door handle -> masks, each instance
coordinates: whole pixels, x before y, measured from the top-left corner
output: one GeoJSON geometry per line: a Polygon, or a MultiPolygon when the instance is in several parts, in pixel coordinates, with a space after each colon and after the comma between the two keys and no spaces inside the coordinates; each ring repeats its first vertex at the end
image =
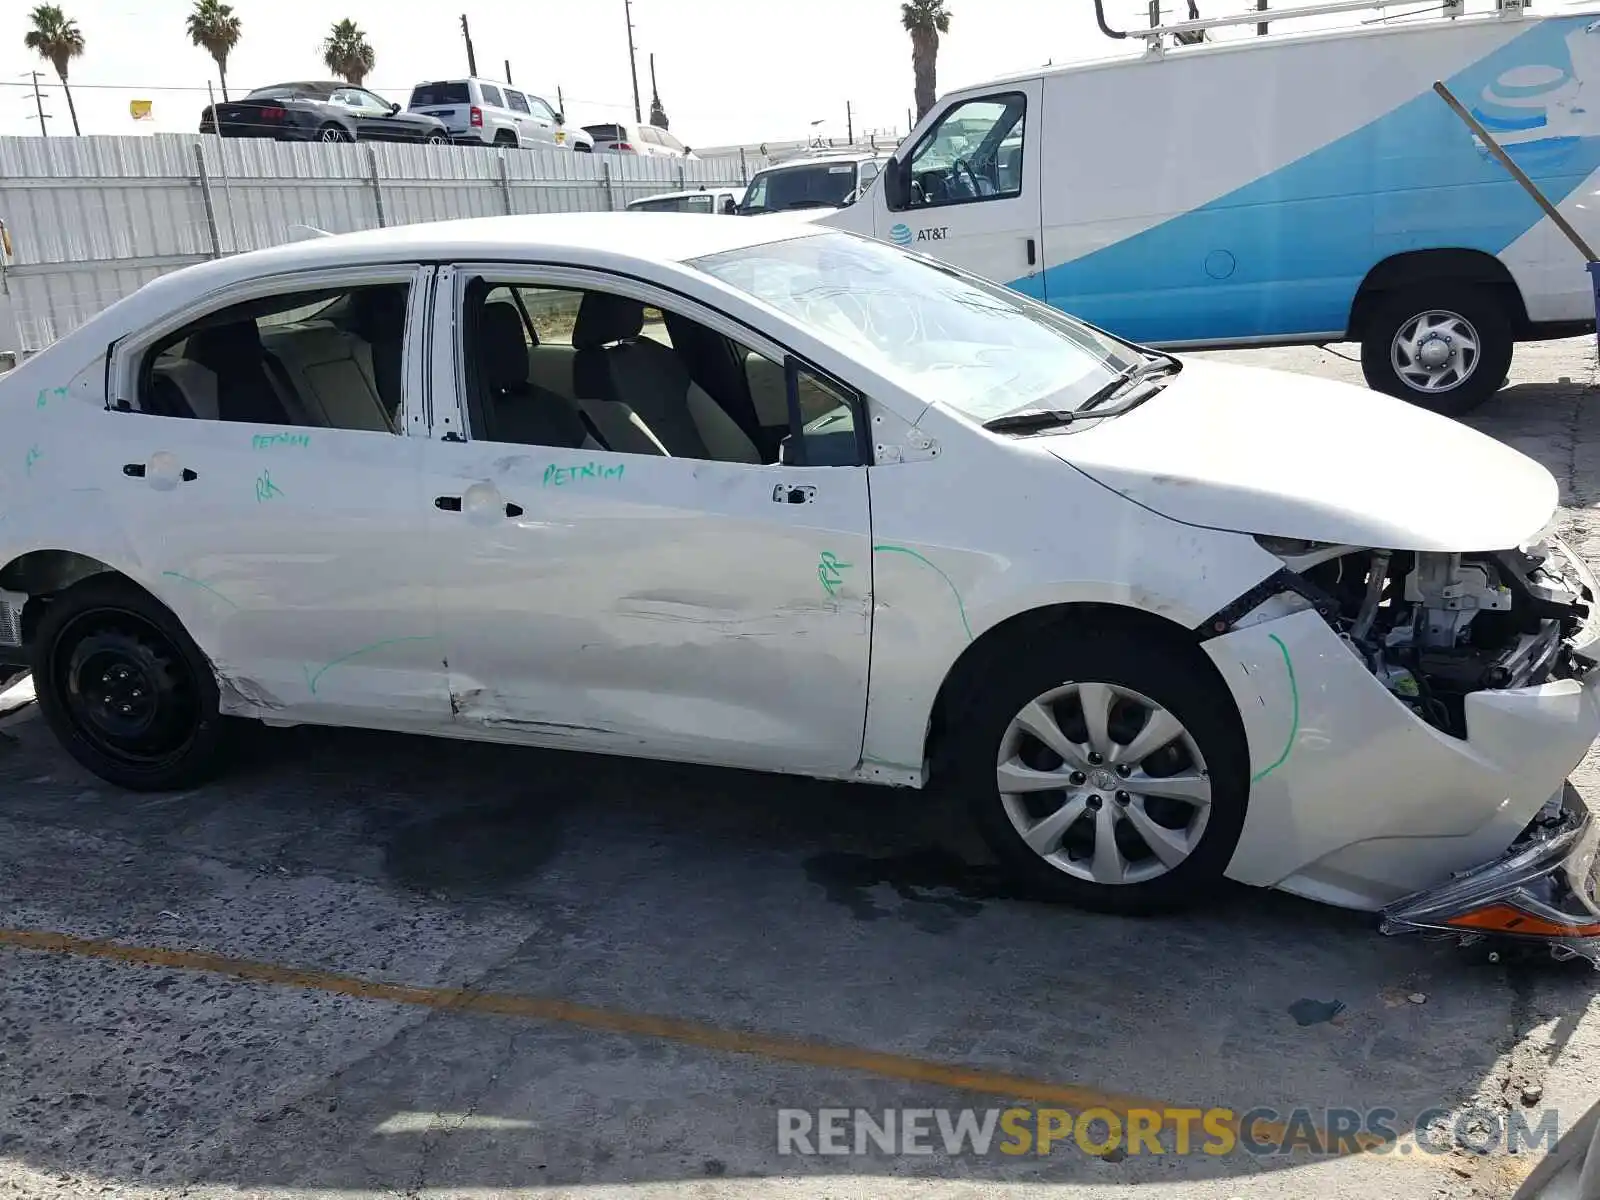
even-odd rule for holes
{"type": "MultiPolygon", "coordinates": [[[[436,507],[442,511],[455,512],[461,512],[463,508],[462,496],[438,496],[434,502],[436,507]]],[[[524,516],[524,509],[516,504],[508,502],[503,506],[506,518],[514,518],[524,516]]]]}
{"type": "MultiPolygon", "coordinates": [[[[124,464],[123,471],[124,475],[133,478],[145,478],[147,473],[146,464],[138,463],[124,464]]],[[[183,482],[191,482],[198,478],[197,473],[190,469],[184,467],[179,473],[179,479],[183,482]]]]}
{"type": "Polygon", "coordinates": [[[772,498],[774,503],[799,504],[814,503],[816,490],[814,486],[806,485],[795,485],[777,484],[774,489],[772,498]]]}
{"type": "Polygon", "coordinates": [[[1027,265],[1032,266],[1036,265],[1037,258],[1036,249],[1036,243],[1033,237],[1026,239],[1027,265]]]}

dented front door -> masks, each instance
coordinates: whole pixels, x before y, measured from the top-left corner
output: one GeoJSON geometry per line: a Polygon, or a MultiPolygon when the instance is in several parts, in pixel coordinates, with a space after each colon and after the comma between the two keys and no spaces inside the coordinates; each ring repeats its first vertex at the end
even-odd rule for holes
{"type": "Polygon", "coordinates": [[[448,571],[438,584],[453,708],[474,733],[557,746],[823,774],[849,771],[860,759],[865,712],[872,583],[866,468],[766,466],[481,442],[433,442],[428,447],[433,527],[449,531],[448,571]]]}

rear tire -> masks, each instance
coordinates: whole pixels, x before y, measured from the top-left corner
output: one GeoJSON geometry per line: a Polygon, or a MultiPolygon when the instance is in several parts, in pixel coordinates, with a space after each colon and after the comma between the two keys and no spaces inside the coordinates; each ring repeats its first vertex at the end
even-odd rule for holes
{"type": "Polygon", "coordinates": [[[1001,862],[1035,895],[1098,911],[1137,915],[1182,909],[1202,902],[1218,890],[1243,828],[1250,785],[1248,751],[1233,700],[1193,648],[1127,625],[1061,624],[989,655],[965,703],[952,714],[948,781],[961,791],[981,832],[1001,862]]]}
{"type": "Polygon", "coordinates": [[[1439,281],[1406,288],[1382,297],[1367,320],[1362,343],[1362,369],[1369,387],[1446,416],[1459,417],[1478,407],[1499,390],[1508,374],[1513,352],[1513,326],[1500,293],[1484,286],[1439,281]]]}
{"type": "Polygon", "coordinates": [[[318,141],[331,144],[347,143],[352,140],[348,132],[341,127],[333,124],[322,126],[318,133],[318,141]]]}
{"type": "Polygon", "coordinates": [[[109,783],[135,791],[171,791],[197,784],[213,774],[221,754],[223,724],[218,712],[218,689],[210,664],[173,614],[150,595],[120,576],[102,573],[70,587],[47,605],[34,633],[32,668],[39,707],[63,747],[81,764],[109,783]]]}

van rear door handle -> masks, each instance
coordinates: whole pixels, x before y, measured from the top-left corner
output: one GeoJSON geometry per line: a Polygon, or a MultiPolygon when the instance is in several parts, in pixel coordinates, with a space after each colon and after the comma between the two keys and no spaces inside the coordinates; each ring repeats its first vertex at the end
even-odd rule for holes
{"type": "Polygon", "coordinates": [[[1037,257],[1035,239],[1031,237],[1026,240],[1027,263],[1030,267],[1036,265],[1037,257]]]}

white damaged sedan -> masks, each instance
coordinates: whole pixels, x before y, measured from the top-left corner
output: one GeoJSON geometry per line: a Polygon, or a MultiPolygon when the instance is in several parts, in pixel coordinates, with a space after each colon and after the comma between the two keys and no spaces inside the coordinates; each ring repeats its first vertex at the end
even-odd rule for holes
{"type": "Polygon", "coordinates": [[[395,730],[960,791],[999,857],[1035,892],[1102,909],[1141,913],[1199,901],[1225,877],[1384,915],[1385,928],[1528,937],[1600,959],[1594,822],[1564,780],[1600,733],[1593,576],[1549,531],[1558,489],[1543,467],[1487,437],[1389,398],[1324,381],[1174,358],[1129,344],[981,279],[879,243],[808,224],[609,214],[488,219],[325,237],[191,267],[151,283],[0,380],[0,656],[29,660],[45,717],[70,753],[102,778],[133,789],[186,787],[217,768],[229,717],[395,730]],[[1428,448],[1402,471],[1359,471],[1377,428],[1388,442],[1428,448]]]}

